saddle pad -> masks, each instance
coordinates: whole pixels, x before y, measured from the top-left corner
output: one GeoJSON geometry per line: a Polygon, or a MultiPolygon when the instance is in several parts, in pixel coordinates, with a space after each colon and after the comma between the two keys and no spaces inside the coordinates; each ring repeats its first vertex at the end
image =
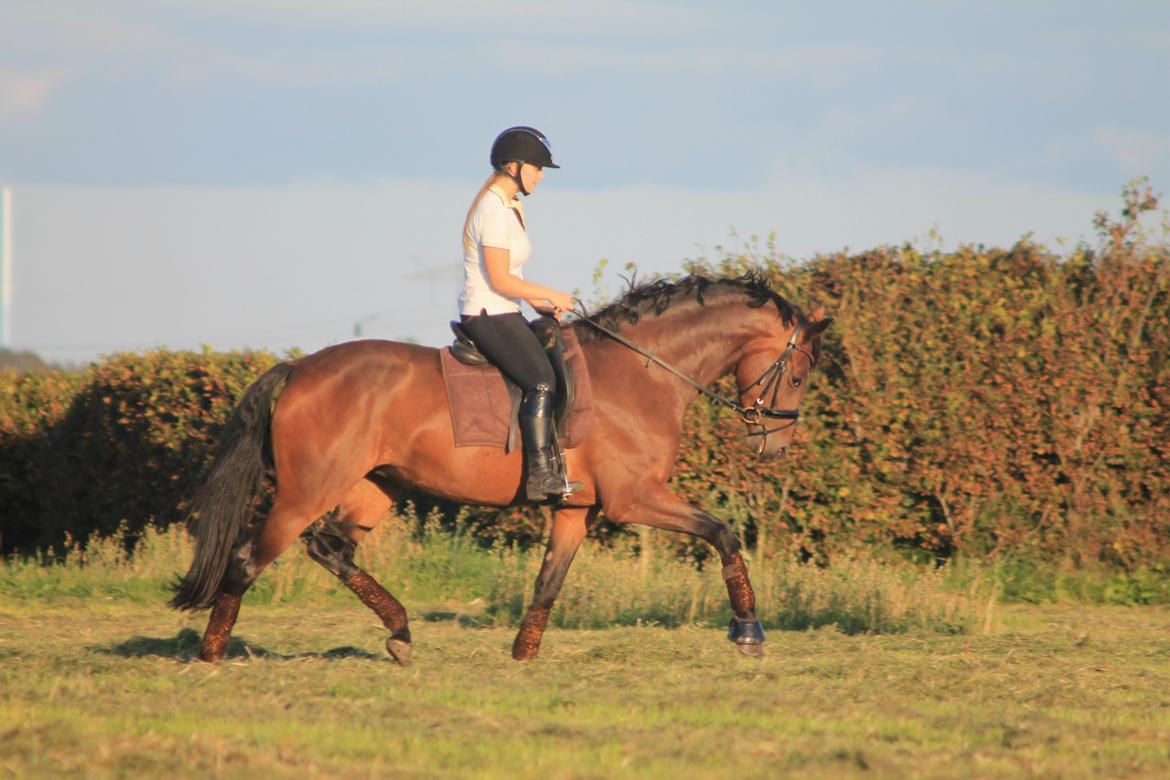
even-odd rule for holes
{"type": "MultiPolygon", "coordinates": [[[[485,446],[507,448],[514,409],[507,382],[498,369],[491,365],[473,366],[462,363],[453,357],[448,346],[439,350],[443,378],[447,393],[456,447],[485,446]]],[[[569,327],[563,331],[566,362],[573,374],[576,394],[563,430],[557,432],[563,449],[571,449],[583,443],[594,423],[591,385],[586,362],[575,332],[569,327]]]]}

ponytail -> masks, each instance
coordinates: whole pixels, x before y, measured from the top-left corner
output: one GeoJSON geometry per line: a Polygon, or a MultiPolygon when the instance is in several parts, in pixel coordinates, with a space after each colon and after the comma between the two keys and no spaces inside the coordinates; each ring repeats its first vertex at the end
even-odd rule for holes
{"type": "Polygon", "coordinates": [[[463,243],[465,251],[471,250],[475,248],[470,236],[470,220],[476,206],[501,174],[501,171],[495,170],[489,176],[473,200],[468,210],[463,228],[463,243]]]}

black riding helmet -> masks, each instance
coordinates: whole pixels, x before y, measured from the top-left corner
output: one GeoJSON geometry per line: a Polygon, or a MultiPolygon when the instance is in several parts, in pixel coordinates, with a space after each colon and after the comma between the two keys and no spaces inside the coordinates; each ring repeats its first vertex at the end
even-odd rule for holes
{"type": "Polygon", "coordinates": [[[526,126],[515,126],[502,131],[492,144],[490,158],[491,165],[498,170],[507,162],[524,162],[546,168],[560,168],[553,163],[549,141],[545,135],[534,128],[526,126]]]}

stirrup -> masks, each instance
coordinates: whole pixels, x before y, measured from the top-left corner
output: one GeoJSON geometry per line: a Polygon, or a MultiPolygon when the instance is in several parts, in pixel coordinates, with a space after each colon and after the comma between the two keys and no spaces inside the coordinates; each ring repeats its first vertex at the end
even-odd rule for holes
{"type": "Polygon", "coordinates": [[[550,498],[564,495],[564,482],[551,472],[547,472],[544,476],[529,477],[526,482],[525,491],[528,500],[540,503],[546,501],[550,498]],[[539,483],[534,485],[534,481],[539,483]]]}

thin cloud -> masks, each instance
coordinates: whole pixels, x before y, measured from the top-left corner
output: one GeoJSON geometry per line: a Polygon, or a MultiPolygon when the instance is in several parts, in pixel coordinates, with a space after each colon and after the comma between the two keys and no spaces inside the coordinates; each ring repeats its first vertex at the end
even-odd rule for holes
{"type": "MultiPolygon", "coordinates": [[[[871,61],[878,56],[878,49],[865,46],[836,46],[808,47],[785,50],[719,46],[702,46],[688,45],[655,50],[620,48],[605,46],[563,46],[540,48],[537,57],[542,72],[611,71],[660,75],[679,74],[734,75],[781,78],[822,72],[827,69],[857,65],[871,61]]],[[[506,63],[510,70],[530,70],[533,54],[531,50],[495,60],[506,63]]]]}
{"type": "Polygon", "coordinates": [[[640,3],[615,0],[578,4],[551,3],[546,0],[514,0],[504,3],[475,0],[451,0],[441,3],[419,0],[388,3],[383,0],[334,0],[328,3],[310,0],[188,0],[177,4],[187,11],[215,19],[258,22],[266,24],[344,28],[380,28],[421,31],[446,35],[459,35],[503,28],[512,30],[541,28],[580,31],[611,30],[615,23],[651,20],[661,28],[664,19],[670,19],[671,29],[699,30],[699,17],[703,15],[696,10],[663,3],[640,3]]]}
{"type": "Polygon", "coordinates": [[[52,95],[66,80],[65,72],[59,71],[46,71],[33,73],[0,71],[0,123],[4,123],[29,119],[42,111],[52,95]]]}
{"type": "MultiPolygon", "coordinates": [[[[391,338],[413,337],[433,346],[449,342],[447,325],[456,290],[443,280],[417,276],[421,266],[439,267],[458,262],[458,247],[452,236],[479,181],[388,180],[359,187],[313,180],[282,188],[159,188],[21,187],[23,282],[15,305],[19,332],[37,335],[25,344],[54,359],[85,360],[100,352],[162,344],[194,348],[211,340],[217,348],[300,346],[311,350],[348,337],[357,318],[379,311],[383,316],[370,324],[366,335],[391,338]],[[240,283],[227,290],[219,281],[227,273],[240,283]],[[331,273],[320,274],[321,257],[331,257],[331,273]],[[269,291],[260,301],[250,292],[259,286],[269,291]],[[159,289],[183,290],[174,297],[156,294],[159,289]],[[59,285],[63,273],[75,283],[59,285]]],[[[962,242],[1009,246],[1027,232],[1049,245],[1058,237],[1092,239],[1092,213],[1118,205],[1116,192],[1084,191],[977,170],[864,165],[829,176],[812,164],[778,166],[774,180],[755,190],[627,186],[599,190],[563,187],[531,203],[543,280],[564,289],[588,289],[589,272],[603,256],[616,268],[631,260],[646,274],[680,271],[686,258],[719,257],[713,246],[734,244],[730,226],[741,236],[776,234],[779,252],[801,259],[823,252],[927,240],[931,228],[940,230],[946,248],[962,242]]]]}
{"type": "Polygon", "coordinates": [[[1148,131],[1112,126],[1106,126],[1095,129],[1094,140],[1099,148],[1127,174],[1150,174],[1166,158],[1170,143],[1164,135],[1148,131]]]}
{"type": "Polygon", "coordinates": [[[76,15],[39,13],[0,12],[0,50],[7,54],[57,62],[82,58],[123,56],[132,52],[166,52],[172,49],[173,41],[159,26],[140,20],[119,18],[107,9],[105,13],[99,12],[76,15]]]}

